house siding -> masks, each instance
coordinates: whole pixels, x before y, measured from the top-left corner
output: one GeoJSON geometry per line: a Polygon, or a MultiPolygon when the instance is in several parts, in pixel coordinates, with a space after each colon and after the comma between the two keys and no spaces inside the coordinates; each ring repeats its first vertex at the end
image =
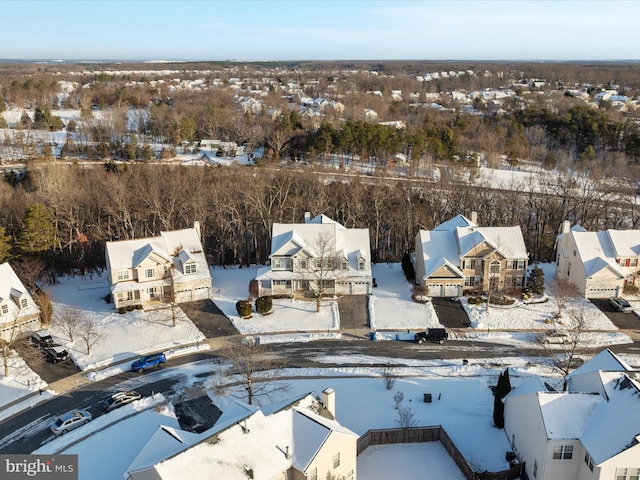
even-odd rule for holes
{"type": "Polygon", "coordinates": [[[322,480],[326,478],[347,478],[347,474],[352,470],[354,474],[352,478],[357,479],[357,444],[358,438],[354,435],[347,435],[334,431],[329,436],[305,471],[307,475],[315,468],[317,468],[318,476],[318,480],[322,480]],[[333,462],[334,454],[340,453],[340,465],[334,469],[333,462]]]}

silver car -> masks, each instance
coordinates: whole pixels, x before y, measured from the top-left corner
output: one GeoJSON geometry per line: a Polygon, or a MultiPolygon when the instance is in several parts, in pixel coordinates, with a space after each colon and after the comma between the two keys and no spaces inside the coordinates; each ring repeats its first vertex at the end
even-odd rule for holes
{"type": "Polygon", "coordinates": [[[619,297],[609,297],[609,303],[617,310],[624,313],[632,313],[632,308],[628,301],[623,298],[619,297]]]}
{"type": "Polygon", "coordinates": [[[50,427],[53,433],[57,435],[63,435],[69,431],[86,424],[93,418],[89,412],[82,410],[74,410],[62,415],[55,420],[50,427]]]}

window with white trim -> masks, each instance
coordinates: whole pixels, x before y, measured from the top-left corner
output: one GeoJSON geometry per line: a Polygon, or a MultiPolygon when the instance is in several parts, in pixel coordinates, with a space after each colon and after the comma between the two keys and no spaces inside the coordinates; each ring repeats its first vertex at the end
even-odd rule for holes
{"type": "Polygon", "coordinates": [[[305,270],[308,268],[308,264],[306,259],[300,259],[299,262],[299,267],[301,270],[305,270]]]}
{"type": "Polygon", "coordinates": [[[490,264],[490,268],[489,270],[490,274],[495,275],[499,274],[500,272],[500,262],[497,260],[493,260],[490,264]]]}
{"type": "Polygon", "coordinates": [[[337,453],[333,455],[333,467],[334,469],[339,467],[340,465],[340,452],[337,452],[337,453]]]}
{"type": "Polygon", "coordinates": [[[463,269],[475,269],[476,267],[476,259],[463,259],[463,269]]]}
{"type": "Polygon", "coordinates": [[[133,300],[133,292],[131,291],[127,291],[129,292],[119,292],[117,295],[117,297],[119,301],[128,301],[133,300]]]}
{"type": "Polygon", "coordinates": [[[20,308],[27,308],[28,306],[28,302],[27,298],[22,298],[20,302],[20,308]]]}
{"type": "Polygon", "coordinates": [[[123,270],[118,270],[117,275],[117,280],[120,281],[127,280],[130,278],[129,275],[129,270],[127,269],[123,270]]]}
{"type": "Polygon", "coordinates": [[[616,468],[615,480],[640,480],[640,468],[618,467],[620,468],[616,468]]]}
{"type": "Polygon", "coordinates": [[[553,459],[561,459],[563,460],[572,459],[573,455],[573,445],[558,445],[554,447],[553,454],[553,459]]]}
{"type": "Polygon", "coordinates": [[[291,270],[292,268],[292,259],[290,258],[277,258],[277,257],[272,259],[272,270],[291,270]]]}
{"type": "Polygon", "coordinates": [[[364,259],[360,258],[359,260],[358,258],[358,270],[362,271],[365,270],[366,263],[364,259]]]}
{"type": "Polygon", "coordinates": [[[9,310],[9,308],[7,304],[2,304],[1,309],[1,314],[4,315],[8,314],[9,310]]]}
{"type": "Polygon", "coordinates": [[[517,269],[521,270],[525,269],[525,265],[526,261],[524,260],[518,260],[517,263],[517,269]]]}
{"type": "Polygon", "coordinates": [[[592,471],[593,473],[594,466],[592,457],[590,456],[588,452],[585,452],[585,456],[584,458],[585,464],[587,464],[591,472],[592,471]]]}
{"type": "Polygon", "coordinates": [[[344,271],[348,270],[348,261],[347,259],[343,259],[341,263],[341,269],[344,271]]]}
{"type": "Polygon", "coordinates": [[[317,467],[312,470],[311,471],[309,475],[309,480],[318,480],[318,474],[317,467]]]}
{"type": "Polygon", "coordinates": [[[154,287],[152,287],[148,289],[148,295],[150,299],[156,298],[157,294],[156,288],[154,287]]]}
{"type": "Polygon", "coordinates": [[[353,480],[354,476],[354,472],[355,471],[351,470],[347,473],[346,478],[346,480],[353,480]]]}
{"type": "Polygon", "coordinates": [[[155,270],[152,268],[147,268],[149,269],[145,269],[145,278],[153,278],[155,275],[155,270]]]}
{"type": "Polygon", "coordinates": [[[522,276],[517,276],[516,279],[516,287],[522,287],[524,283],[524,277],[522,276]]]}
{"type": "Polygon", "coordinates": [[[195,263],[187,263],[185,266],[185,274],[193,274],[197,273],[197,267],[195,263]]]}

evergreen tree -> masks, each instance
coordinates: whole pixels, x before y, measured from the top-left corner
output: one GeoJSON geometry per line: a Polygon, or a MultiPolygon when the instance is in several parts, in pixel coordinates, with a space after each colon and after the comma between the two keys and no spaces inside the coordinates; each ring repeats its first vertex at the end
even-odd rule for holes
{"type": "Polygon", "coordinates": [[[56,233],[53,214],[51,210],[43,204],[32,204],[26,208],[23,220],[24,226],[18,242],[18,246],[23,253],[38,253],[48,250],[54,246],[56,233]]]}
{"type": "Polygon", "coordinates": [[[544,294],[545,286],[544,273],[542,269],[536,264],[532,269],[526,282],[526,287],[529,292],[533,294],[540,295],[544,294]]]}
{"type": "Polygon", "coordinates": [[[494,423],[497,428],[504,428],[504,405],[502,400],[511,390],[509,375],[509,369],[507,368],[504,372],[500,374],[497,385],[494,391],[494,406],[493,415],[494,423]]]}
{"type": "Polygon", "coordinates": [[[12,247],[10,241],[11,241],[11,237],[5,233],[5,227],[0,226],[0,263],[4,263],[12,258],[11,251],[12,247]]]}

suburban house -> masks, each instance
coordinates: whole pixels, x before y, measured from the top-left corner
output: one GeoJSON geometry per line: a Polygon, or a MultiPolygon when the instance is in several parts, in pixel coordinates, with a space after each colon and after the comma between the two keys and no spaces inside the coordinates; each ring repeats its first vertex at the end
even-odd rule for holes
{"type": "Polygon", "coordinates": [[[135,480],[188,478],[193,479],[216,478],[228,480],[320,480],[328,478],[356,479],[358,435],[335,421],[335,391],[327,388],[322,394],[321,402],[313,393],[302,395],[290,401],[263,410],[232,400],[222,410],[222,415],[210,429],[200,434],[193,433],[163,426],[159,427],[129,466],[124,476],[126,480],[135,480]]]}
{"type": "Polygon", "coordinates": [[[115,308],[152,304],[173,301],[178,303],[212,298],[212,285],[210,273],[200,238],[198,221],[193,228],[165,232],[161,232],[160,236],[140,239],[107,242],[105,247],[108,276],[111,288],[111,294],[115,308]]]}
{"type": "Polygon", "coordinates": [[[590,232],[578,225],[571,227],[569,221],[563,221],[561,232],[556,239],[556,278],[569,280],[578,288],[579,292],[587,298],[604,298],[621,295],[625,285],[640,285],[640,230],[609,230],[594,232],[590,232]]]}
{"type": "Polygon", "coordinates": [[[322,290],[324,294],[370,294],[372,285],[371,259],[368,228],[349,229],[322,214],[312,219],[307,211],[304,224],[288,224],[274,223],[272,229],[272,241],[270,259],[270,266],[259,269],[256,276],[259,295],[290,294],[320,290],[316,288],[319,281],[323,284],[322,290]]]}
{"type": "Polygon", "coordinates": [[[476,224],[477,220],[476,212],[472,212],[471,219],[459,215],[437,226],[432,230],[419,230],[415,242],[415,267],[416,281],[419,285],[427,287],[429,296],[438,297],[455,297],[467,292],[478,290],[490,290],[494,292],[523,287],[525,280],[528,261],[528,255],[520,227],[480,227],[476,224]]]}
{"type": "Polygon", "coordinates": [[[512,390],[504,399],[505,432],[518,459],[524,463],[528,478],[540,480],[550,479],[577,480],[630,480],[640,478],[640,383],[634,379],[635,372],[610,351],[605,350],[573,372],[568,378],[568,390],[563,392],[554,391],[537,377],[533,377],[512,390]]]}
{"type": "Polygon", "coordinates": [[[0,322],[1,336],[6,339],[15,338],[39,329],[41,327],[40,320],[40,309],[14,271],[9,263],[2,263],[0,266],[0,322]]]}

